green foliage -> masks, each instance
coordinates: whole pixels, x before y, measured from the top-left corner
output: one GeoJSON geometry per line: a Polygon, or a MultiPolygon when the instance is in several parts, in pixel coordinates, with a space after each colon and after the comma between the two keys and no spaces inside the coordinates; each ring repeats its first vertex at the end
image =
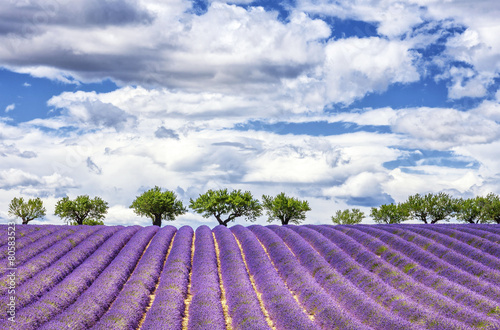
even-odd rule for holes
{"type": "Polygon", "coordinates": [[[275,197],[263,195],[262,197],[263,201],[262,207],[266,209],[266,213],[268,217],[268,222],[281,221],[282,226],[291,223],[299,225],[306,217],[305,212],[306,212],[311,210],[307,201],[302,201],[292,197],[288,197],[282,192],[275,197]]]}
{"type": "Polygon", "coordinates": [[[227,226],[228,222],[233,221],[238,217],[244,217],[250,221],[255,221],[257,217],[262,214],[262,207],[257,199],[254,199],[249,191],[242,193],[241,190],[234,190],[229,193],[227,189],[220,189],[218,190],[208,190],[205,194],[201,194],[196,200],[190,199],[190,208],[204,217],[207,218],[214,216],[220,225],[227,226]],[[223,216],[227,218],[222,219],[223,216]]]}
{"type": "Polygon", "coordinates": [[[136,198],[130,206],[137,215],[150,217],[152,220],[154,225],[161,227],[162,220],[173,221],[176,216],[186,213],[187,209],[183,205],[182,201],[178,200],[175,192],[167,190],[162,192],[160,187],[156,186],[155,187],[145,192],[141,195],[136,197],[136,198]]]}
{"type": "Polygon", "coordinates": [[[407,205],[403,204],[397,204],[390,203],[392,204],[386,204],[382,205],[378,208],[371,208],[371,215],[376,223],[394,224],[402,222],[408,220],[410,214],[407,205]]]}
{"type": "Polygon", "coordinates": [[[442,192],[436,195],[429,193],[423,196],[419,194],[414,195],[409,197],[405,204],[412,218],[419,220],[425,223],[429,223],[433,224],[444,220],[448,221],[450,216],[454,214],[454,199],[449,195],[442,192]]]}
{"type": "Polygon", "coordinates": [[[352,225],[361,223],[364,217],[365,217],[364,213],[359,210],[359,209],[354,208],[351,210],[347,209],[343,211],[338,210],[335,215],[331,217],[333,223],[339,225],[352,225]]]}
{"type": "Polygon", "coordinates": [[[69,224],[77,225],[90,224],[103,224],[102,220],[107,212],[108,208],[108,203],[104,201],[99,197],[92,199],[87,195],[82,195],[71,201],[67,196],[57,202],[55,209],[55,215],[57,215],[69,224]]]}
{"type": "Polygon", "coordinates": [[[499,196],[492,193],[489,193],[486,197],[484,203],[485,201],[484,209],[483,207],[482,217],[484,222],[490,222],[500,224],[500,200],[499,196]]]}
{"type": "Polygon", "coordinates": [[[470,223],[496,223],[500,224],[500,198],[496,195],[490,192],[486,197],[478,196],[467,199],[457,199],[455,203],[456,217],[459,221],[470,223]]]}
{"type": "MultiPolygon", "coordinates": [[[[92,225],[90,226],[99,225],[104,225],[103,220],[89,219],[88,218],[83,221],[83,225],[92,225]]],[[[75,222],[73,222],[72,225],[79,225],[75,222]]]]}
{"type": "Polygon", "coordinates": [[[19,198],[13,198],[9,206],[8,214],[11,216],[18,217],[22,219],[22,224],[28,224],[28,222],[34,219],[44,217],[46,214],[46,210],[43,206],[43,201],[39,198],[29,199],[26,203],[22,197],[19,198]]]}
{"type": "Polygon", "coordinates": [[[482,210],[485,203],[484,197],[476,196],[478,197],[465,199],[461,198],[455,201],[455,206],[456,216],[457,220],[467,223],[471,223],[471,224],[484,222],[482,215],[483,211],[482,210]]]}

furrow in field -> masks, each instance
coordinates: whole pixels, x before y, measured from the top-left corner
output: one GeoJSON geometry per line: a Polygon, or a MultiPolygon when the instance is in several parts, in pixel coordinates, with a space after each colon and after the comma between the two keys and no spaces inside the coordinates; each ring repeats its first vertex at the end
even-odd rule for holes
{"type": "Polygon", "coordinates": [[[191,296],[191,301],[188,307],[188,311],[189,319],[185,325],[186,329],[195,330],[201,330],[210,328],[212,330],[221,330],[226,329],[226,324],[221,299],[221,294],[214,240],[210,228],[206,226],[199,226],[195,233],[195,240],[194,253],[192,259],[191,284],[190,290],[191,296]]]}
{"type": "Polygon", "coordinates": [[[176,228],[172,226],[166,226],[158,231],[146,247],[136,267],[116,298],[111,304],[105,313],[91,329],[134,329],[138,326],[140,321],[149,302],[150,295],[158,280],[169,247],[173,236],[176,232],[176,228]]]}
{"type": "Polygon", "coordinates": [[[137,329],[141,329],[144,322],[147,314],[148,312],[151,308],[156,296],[156,292],[159,286],[160,282],[161,273],[162,273],[172,249],[173,244],[175,237],[177,234],[177,230],[175,230],[171,239],[170,240],[167,251],[161,263],[161,268],[158,274],[159,274],[154,280],[154,285],[152,291],[150,292],[148,301],[136,328],[137,329]]]}
{"type": "MultiPolygon", "coordinates": [[[[445,310],[453,308],[453,304],[443,303],[439,303],[440,300],[439,295],[453,300],[455,304],[465,305],[463,309],[467,311],[476,312],[496,318],[500,316],[497,310],[498,303],[468,289],[441,276],[421,265],[418,260],[412,259],[403,252],[393,249],[391,245],[384,242],[373,236],[354,228],[360,228],[360,224],[355,226],[337,226],[333,227],[336,231],[340,231],[348,235],[392,266],[410,276],[417,282],[435,291],[437,301],[436,305],[445,310]]],[[[399,290],[408,290],[413,288],[408,284],[394,272],[384,270],[385,267],[378,270],[379,276],[387,277],[390,281],[392,276],[395,285],[397,284],[399,290]]],[[[421,249],[413,247],[409,244],[406,254],[419,254],[421,249]]],[[[415,298],[426,292],[425,290],[415,290],[415,298]]],[[[433,298],[432,290],[429,294],[429,303],[433,298]]],[[[377,269],[384,264],[378,263],[376,265],[377,269]]]]}
{"type": "MultiPolygon", "coordinates": [[[[102,245],[88,258],[61,282],[37,300],[16,312],[16,325],[12,329],[37,329],[41,324],[46,322],[72,304],[92,283],[97,277],[112,261],[134,234],[139,230],[139,226],[134,226],[121,229],[112,236],[102,245]]],[[[0,324],[0,328],[11,329],[11,324],[3,320],[0,324]]]]}
{"type": "Polygon", "coordinates": [[[419,247],[397,236],[376,228],[363,225],[358,225],[357,230],[361,231],[381,240],[387,244],[393,249],[406,257],[414,260],[419,265],[434,272],[438,275],[467,289],[500,303],[500,288],[492,284],[480,280],[476,277],[436,257],[419,247]]]}
{"type": "Polygon", "coordinates": [[[224,285],[222,274],[222,268],[220,258],[220,251],[218,243],[214,233],[212,231],[212,235],[214,242],[214,246],[216,254],[217,262],[217,268],[219,280],[219,284],[221,292],[221,304],[223,309],[223,313],[226,327],[227,330],[232,330],[232,321],[231,317],[229,313],[229,308],[227,302],[227,294],[225,290],[224,285]]]}
{"type": "MultiPolygon", "coordinates": [[[[439,238],[442,239],[442,243],[451,248],[457,248],[460,250],[468,251],[474,249],[480,252],[473,257],[479,257],[481,261],[480,254],[485,258],[492,257],[496,259],[500,257],[500,245],[489,241],[478,236],[458,229],[449,229],[445,227],[436,227],[432,226],[425,229],[436,233],[439,238]]],[[[411,226],[409,230],[414,230],[411,226]]]]}
{"type": "Polygon", "coordinates": [[[28,244],[22,248],[17,247],[15,257],[14,267],[10,263],[7,258],[0,260],[0,277],[3,277],[3,274],[7,271],[6,268],[12,268],[18,267],[23,265],[27,261],[45,250],[53,244],[61,240],[79,230],[75,225],[70,228],[63,228],[55,231],[39,239],[32,243],[28,244]]]}
{"type": "MultiPolygon", "coordinates": [[[[389,264],[374,253],[361,244],[363,241],[359,239],[355,240],[341,232],[325,226],[307,226],[309,230],[314,229],[330,240],[332,246],[322,250],[324,257],[365,293],[381,303],[384,307],[403,318],[417,324],[421,324],[428,328],[472,328],[484,321],[486,315],[471,311],[463,306],[427,287],[416,281],[405,272],[411,270],[410,267],[399,269],[389,264]]],[[[490,319],[490,324],[495,324],[496,320],[490,319]]]]}
{"type": "MultiPolygon", "coordinates": [[[[100,228],[94,228],[94,226],[89,226],[89,227],[81,229],[57,242],[50,247],[31,258],[22,265],[17,267],[16,274],[16,286],[19,286],[36,274],[39,273],[62,257],[72,249],[86,239],[100,228]]],[[[7,294],[7,282],[6,277],[4,277],[0,282],[0,295],[7,294]]]]}
{"type": "Polygon", "coordinates": [[[265,316],[260,305],[255,291],[251,283],[250,278],[243,261],[239,248],[233,235],[229,229],[223,226],[218,226],[213,229],[220,251],[220,258],[222,278],[226,295],[228,309],[232,322],[232,329],[270,329],[265,316]]]}
{"type": "Polygon", "coordinates": [[[496,285],[500,285],[500,260],[488,254],[483,253],[479,250],[472,247],[464,243],[454,240],[447,236],[445,231],[442,235],[434,231],[423,228],[411,228],[399,229],[389,226],[379,226],[377,227],[400,237],[418,246],[428,252],[459,269],[490,283],[496,285]]]}
{"type": "MultiPolygon", "coordinates": [[[[41,227],[39,230],[35,230],[27,235],[20,238],[16,238],[16,251],[20,251],[21,249],[38,240],[56,231],[57,230],[61,230],[70,226],[46,225],[41,227]]],[[[0,247],[0,259],[6,258],[8,251],[7,247],[7,243],[0,247]]],[[[0,264],[2,264],[1,260],[0,264]]]]}
{"type": "MultiPolygon", "coordinates": [[[[366,289],[374,284],[371,278],[361,277],[360,267],[355,267],[352,262],[347,269],[340,267],[335,260],[350,261],[331,242],[316,231],[306,228],[295,228],[295,226],[289,226],[282,228],[274,228],[296,254],[301,264],[306,268],[308,273],[325,289],[341,308],[348,310],[357,323],[363,323],[375,329],[396,328],[405,327],[411,329],[421,329],[420,325],[425,319],[419,312],[415,313],[415,319],[413,323],[408,320],[400,314],[387,309],[392,305],[400,305],[401,301],[390,300],[395,295],[383,290],[373,290],[380,295],[367,294],[366,289]],[[330,254],[336,257],[330,258],[330,254]]],[[[410,312],[416,312],[414,308],[410,312]]]]}
{"type": "Polygon", "coordinates": [[[191,267],[191,271],[189,272],[188,279],[187,292],[186,296],[184,300],[184,308],[182,324],[182,328],[183,330],[187,330],[188,328],[189,316],[189,307],[191,303],[192,299],[192,294],[191,289],[192,285],[193,263],[194,255],[195,251],[196,231],[193,235],[191,249],[190,261],[191,267]]]}
{"type": "Polygon", "coordinates": [[[135,234],[120,252],[85,292],[81,293],[77,300],[69,306],[61,313],[42,325],[40,329],[46,330],[72,328],[73,329],[87,329],[95,324],[120,291],[133,270],[136,266],[145,248],[159,228],[155,226],[151,226],[142,228],[135,234]]]}
{"type": "MultiPolygon", "coordinates": [[[[118,227],[105,227],[92,235],[82,242],[56,262],[16,288],[16,311],[33,302],[51,289],[60,282],[88,257],[112,235],[118,231],[118,227]]],[[[5,302],[2,302],[1,311],[5,309],[5,302]]]]}
{"type": "Polygon", "coordinates": [[[194,232],[192,228],[188,226],[183,226],[178,230],[173,243],[172,249],[168,257],[164,268],[160,276],[159,284],[155,293],[154,300],[141,326],[141,329],[167,329],[177,330],[182,328],[183,313],[185,309],[184,302],[186,297],[189,278],[189,274],[191,269],[191,249],[194,232]]]}

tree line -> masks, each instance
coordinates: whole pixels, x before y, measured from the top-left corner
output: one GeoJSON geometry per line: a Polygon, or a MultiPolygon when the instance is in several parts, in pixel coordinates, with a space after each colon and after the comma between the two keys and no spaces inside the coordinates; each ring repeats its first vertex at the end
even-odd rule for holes
{"type": "MultiPolygon", "coordinates": [[[[387,204],[371,208],[370,215],[376,223],[390,224],[401,223],[408,220],[417,220],[427,224],[448,221],[452,218],[465,223],[500,223],[500,196],[491,193],[484,197],[480,196],[466,199],[453,197],[443,192],[437,194],[429,193],[424,195],[416,194],[411,196],[404,202],[387,204]]],[[[207,218],[214,217],[220,225],[226,226],[237,218],[242,217],[248,221],[254,221],[265,212],[269,223],[277,221],[283,225],[290,224],[301,224],[306,218],[305,213],[311,210],[308,202],[287,196],[283,192],[275,196],[262,195],[262,202],[252,196],[249,191],[221,189],[217,190],[209,190],[194,200],[190,199],[189,208],[207,218]]],[[[137,215],[149,217],[153,225],[161,226],[163,221],[173,221],[178,216],[186,213],[187,209],[172,190],[163,191],[160,187],[156,186],[137,197],[130,206],[137,215]]],[[[108,203],[98,197],[91,198],[87,195],[82,195],[71,201],[68,197],[61,198],[56,204],[54,213],[67,223],[73,225],[102,225],[108,209],[108,203]]],[[[13,199],[9,206],[9,215],[21,218],[23,224],[28,224],[31,220],[46,216],[46,210],[40,197],[26,201],[22,197],[13,199]]],[[[358,209],[339,210],[331,219],[334,224],[360,224],[366,215],[358,209]]]]}
{"type": "MultiPolygon", "coordinates": [[[[219,224],[226,226],[237,218],[242,217],[249,221],[255,221],[265,210],[269,222],[280,221],[283,225],[290,224],[299,224],[306,219],[305,212],[311,210],[307,201],[302,201],[296,198],[287,196],[283,193],[273,196],[262,195],[262,203],[248,191],[220,189],[218,190],[209,190],[205,193],[200,195],[196,200],[190,199],[190,208],[206,218],[215,217],[219,224]]],[[[173,191],[163,191],[160,187],[156,186],[137,197],[130,206],[137,215],[149,217],[153,225],[161,226],[163,221],[173,221],[178,216],[187,212],[186,208],[173,191]]],[[[102,225],[108,209],[108,203],[98,197],[92,199],[87,195],[82,195],[71,201],[68,197],[61,198],[56,204],[54,213],[70,225],[102,225]]],[[[22,197],[13,199],[9,206],[9,215],[19,217],[24,225],[36,218],[40,218],[46,216],[46,210],[40,198],[31,199],[25,202],[22,197]]]]}

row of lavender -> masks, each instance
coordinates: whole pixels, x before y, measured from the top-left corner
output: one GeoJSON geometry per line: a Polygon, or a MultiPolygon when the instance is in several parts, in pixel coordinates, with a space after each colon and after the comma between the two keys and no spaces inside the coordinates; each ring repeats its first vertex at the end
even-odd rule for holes
{"type": "MultiPolygon", "coordinates": [[[[399,225],[311,226],[235,226],[229,229],[220,225],[212,230],[203,225],[194,232],[192,228],[159,227],[49,226],[17,226],[17,254],[16,323],[9,321],[5,312],[0,317],[0,329],[53,329],[60,328],[83,329],[271,329],[443,329],[500,328],[500,232],[496,227],[485,225],[399,225]]],[[[6,281],[0,276],[0,308],[4,312],[7,307],[6,281]]],[[[0,262],[5,262],[6,255],[0,254],[0,262]]],[[[5,241],[0,250],[5,251],[5,241]]]]}

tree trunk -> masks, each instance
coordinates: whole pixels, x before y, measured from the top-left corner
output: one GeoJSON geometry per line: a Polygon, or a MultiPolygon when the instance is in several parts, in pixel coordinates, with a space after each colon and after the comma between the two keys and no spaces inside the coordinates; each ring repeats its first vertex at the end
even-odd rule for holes
{"type": "Polygon", "coordinates": [[[161,214],[154,214],[153,226],[154,225],[160,227],[161,227],[162,217],[161,219],[161,214]]]}
{"type": "Polygon", "coordinates": [[[24,224],[28,224],[28,223],[30,220],[31,219],[23,218],[22,221],[23,226],[24,224]]]}
{"type": "Polygon", "coordinates": [[[224,221],[221,219],[220,215],[214,214],[214,215],[217,220],[219,224],[219,225],[223,225],[223,226],[227,227],[227,223],[228,223],[230,219],[229,218],[224,221]]]}

